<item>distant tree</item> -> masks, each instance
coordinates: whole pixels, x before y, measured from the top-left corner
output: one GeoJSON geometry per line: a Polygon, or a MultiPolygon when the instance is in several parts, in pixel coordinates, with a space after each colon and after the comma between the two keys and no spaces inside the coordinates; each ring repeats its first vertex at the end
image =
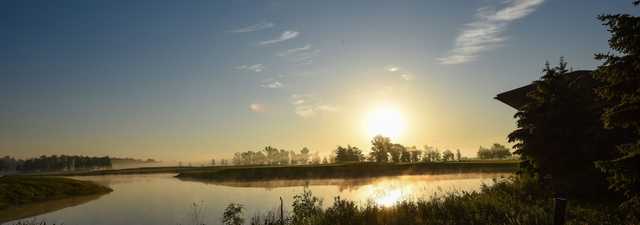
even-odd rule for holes
{"type": "Polygon", "coordinates": [[[400,151],[400,161],[403,162],[411,162],[411,154],[407,148],[403,146],[400,151]]]}
{"type": "Polygon", "coordinates": [[[410,161],[412,162],[416,162],[420,161],[422,153],[420,150],[419,150],[414,146],[413,146],[406,150],[409,152],[410,156],[410,161]]]}
{"type": "MultiPolygon", "coordinates": [[[[634,214],[640,216],[640,43],[640,17],[626,14],[618,14],[614,15],[602,15],[598,17],[608,29],[611,34],[609,41],[609,47],[618,53],[596,54],[596,59],[604,62],[594,73],[594,77],[604,84],[596,90],[598,95],[608,103],[602,116],[603,122],[607,128],[625,128],[633,130],[633,134],[630,140],[619,142],[617,146],[618,153],[615,159],[598,162],[598,167],[608,175],[608,179],[611,188],[624,194],[627,199],[622,206],[633,210],[634,214]]],[[[636,0],[632,3],[637,6],[640,2],[636,0]]]]}
{"type": "MultiPolygon", "coordinates": [[[[83,170],[108,169],[112,167],[112,163],[110,157],[100,157],[78,156],[56,155],[46,156],[44,155],[39,157],[23,160],[13,161],[12,166],[15,166],[15,170],[22,171],[51,171],[74,170],[78,169],[83,170]]],[[[8,163],[12,163],[10,159],[8,163]]]]}
{"type": "Polygon", "coordinates": [[[300,151],[298,162],[301,164],[307,164],[309,160],[310,156],[310,151],[307,147],[303,147],[300,151]]]}
{"type": "Polygon", "coordinates": [[[216,164],[216,160],[215,159],[211,159],[211,166],[215,166],[216,164]]]}
{"type": "Polygon", "coordinates": [[[346,147],[338,146],[334,152],[335,156],[335,162],[339,163],[344,162],[357,162],[361,161],[364,157],[362,154],[361,150],[356,147],[353,147],[349,145],[346,147]]]}
{"type": "Polygon", "coordinates": [[[515,153],[520,155],[523,160],[521,167],[524,172],[539,175],[535,177],[550,177],[555,192],[561,194],[598,196],[604,194],[602,190],[607,188],[601,173],[594,167],[594,161],[610,158],[614,145],[611,143],[625,135],[604,129],[600,117],[602,110],[593,89],[596,84],[580,76],[573,76],[567,75],[568,71],[566,62],[561,58],[559,65],[552,68],[547,62],[541,79],[533,82],[535,89],[528,94],[529,101],[515,116],[517,120],[517,129],[509,135],[509,141],[514,143],[515,153]]]}
{"type": "Polygon", "coordinates": [[[457,149],[456,152],[456,159],[457,161],[461,161],[461,154],[459,149],[457,149]]]}
{"type": "Polygon", "coordinates": [[[401,160],[401,155],[403,154],[401,153],[406,151],[405,147],[400,144],[391,144],[391,148],[389,148],[389,154],[391,157],[391,161],[394,163],[399,163],[401,160]]]}
{"type": "Polygon", "coordinates": [[[442,160],[445,161],[449,161],[454,159],[454,157],[455,157],[453,152],[447,149],[448,150],[443,151],[442,154],[442,160]]]}
{"type": "Polygon", "coordinates": [[[480,147],[477,153],[478,158],[483,159],[502,159],[510,157],[512,155],[508,148],[503,145],[496,143],[495,143],[489,148],[485,148],[481,146],[480,147]]]}
{"type": "Polygon", "coordinates": [[[392,145],[392,144],[389,138],[378,135],[379,136],[375,136],[371,142],[373,146],[372,146],[370,154],[370,158],[372,161],[379,162],[388,162],[389,160],[389,155],[388,155],[391,149],[392,145]]]}
{"type": "Polygon", "coordinates": [[[267,162],[266,160],[266,163],[271,165],[275,165],[279,163],[279,157],[280,153],[278,149],[270,146],[268,146],[263,149],[267,162]]]}
{"type": "Polygon", "coordinates": [[[328,157],[323,157],[322,164],[329,164],[329,162],[327,158],[328,157]]]}
{"type": "Polygon", "coordinates": [[[435,147],[427,145],[424,146],[425,149],[423,159],[423,161],[427,162],[431,162],[440,161],[441,154],[440,154],[439,150],[435,147]]]}
{"type": "Polygon", "coordinates": [[[312,155],[311,159],[311,163],[313,164],[317,164],[316,165],[321,163],[322,159],[321,161],[321,157],[320,157],[318,152],[316,152],[312,155]]]}
{"type": "Polygon", "coordinates": [[[491,148],[490,151],[492,152],[493,158],[503,159],[511,156],[511,153],[508,148],[503,145],[496,143],[494,143],[491,148]]]}

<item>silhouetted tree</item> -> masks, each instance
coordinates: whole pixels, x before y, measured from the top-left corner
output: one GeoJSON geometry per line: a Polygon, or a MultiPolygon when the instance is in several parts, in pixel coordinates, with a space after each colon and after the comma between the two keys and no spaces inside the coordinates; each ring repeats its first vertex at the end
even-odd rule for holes
{"type": "Polygon", "coordinates": [[[376,162],[388,162],[389,158],[388,154],[391,149],[392,145],[392,144],[389,138],[378,135],[379,136],[375,136],[371,142],[373,146],[372,146],[370,154],[370,159],[376,162]]]}
{"type": "Polygon", "coordinates": [[[454,157],[455,157],[453,152],[447,149],[448,150],[443,151],[442,153],[442,157],[443,161],[449,161],[454,159],[454,157]]]}
{"type": "MultiPolygon", "coordinates": [[[[604,63],[595,71],[594,77],[604,83],[596,92],[608,103],[602,116],[606,128],[628,128],[634,131],[632,139],[618,144],[617,149],[619,153],[615,159],[599,162],[597,166],[607,173],[611,188],[623,193],[628,199],[622,205],[628,209],[632,209],[634,215],[640,215],[640,17],[626,14],[617,14],[613,15],[602,15],[598,17],[612,34],[608,45],[617,53],[596,54],[596,58],[604,63]]],[[[633,4],[637,6],[640,2],[634,0],[633,4]]]]}
{"type": "Polygon", "coordinates": [[[391,161],[394,163],[399,163],[403,151],[406,151],[405,147],[399,144],[392,144],[390,149],[389,150],[389,154],[391,157],[391,161]]]}
{"type": "Polygon", "coordinates": [[[461,161],[461,154],[459,149],[457,149],[456,152],[456,159],[457,161],[461,161]]]}
{"type": "Polygon", "coordinates": [[[492,148],[485,148],[481,146],[480,147],[477,153],[478,158],[483,159],[502,159],[507,158],[511,156],[511,153],[507,147],[503,145],[496,143],[495,143],[490,147],[492,148]]]}
{"type": "Polygon", "coordinates": [[[424,152],[423,161],[428,162],[432,162],[439,161],[441,156],[441,155],[438,149],[435,147],[427,145],[425,145],[424,148],[425,148],[424,152]]]}
{"type": "Polygon", "coordinates": [[[421,151],[414,146],[413,146],[406,150],[408,150],[409,151],[411,162],[416,162],[420,161],[422,153],[421,151]]]}
{"type": "Polygon", "coordinates": [[[344,162],[357,162],[361,161],[364,157],[361,151],[361,150],[354,146],[354,147],[348,145],[346,148],[341,146],[338,146],[334,152],[335,154],[335,162],[339,163],[344,162]]]}
{"type": "Polygon", "coordinates": [[[593,90],[595,86],[593,80],[583,76],[568,76],[566,62],[561,58],[559,65],[551,68],[547,62],[542,79],[533,82],[535,89],[528,94],[529,102],[514,116],[518,119],[516,130],[509,134],[509,142],[514,142],[515,153],[520,155],[523,160],[521,167],[524,172],[534,174],[538,177],[551,177],[551,182],[556,193],[602,195],[604,181],[601,173],[594,167],[594,161],[611,157],[612,147],[611,141],[616,139],[616,134],[604,129],[599,118],[602,112],[593,90]]]}
{"type": "Polygon", "coordinates": [[[400,161],[403,162],[411,162],[411,154],[407,148],[403,146],[400,151],[400,161]]]}
{"type": "Polygon", "coordinates": [[[307,147],[303,147],[300,151],[298,162],[301,164],[307,164],[309,160],[310,156],[310,151],[307,147]]]}

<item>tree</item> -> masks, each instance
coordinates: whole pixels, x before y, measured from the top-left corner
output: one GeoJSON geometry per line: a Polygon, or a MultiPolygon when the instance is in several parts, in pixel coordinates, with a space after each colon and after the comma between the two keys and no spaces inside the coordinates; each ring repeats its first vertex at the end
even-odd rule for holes
{"type": "Polygon", "coordinates": [[[399,163],[403,151],[406,151],[405,147],[399,144],[392,144],[390,149],[389,150],[389,154],[391,157],[391,161],[394,163],[399,163]]]}
{"type": "Polygon", "coordinates": [[[341,146],[338,146],[334,152],[335,156],[335,161],[336,163],[349,162],[357,162],[361,161],[364,157],[362,154],[361,150],[354,146],[354,147],[348,145],[346,148],[341,146]]]}
{"type": "Polygon", "coordinates": [[[496,143],[494,143],[489,149],[485,148],[481,146],[480,147],[477,153],[478,158],[483,159],[502,159],[510,157],[512,155],[510,151],[506,146],[496,143]]]}
{"type": "Polygon", "coordinates": [[[461,154],[459,149],[456,149],[456,159],[457,161],[461,161],[461,154]]]}
{"type": "Polygon", "coordinates": [[[378,135],[379,136],[375,136],[371,142],[373,146],[372,146],[370,154],[371,161],[372,160],[376,162],[388,162],[389,158],[388,154],[391,149],[392,144],[389,138],[378,135]]]}
{"type": "Polygon", "coordinates": [[[407,149],[407,148],[403,146],[401,149],[400,154],[400,161],[403,162],[408,163],[406,162],[411,162],[411,154],[407,149]]]}
{"type": "Polygon", "coordinates": [[[300,151],[298,162],[301,164],[307,164],[309,160],[310,156],[310,151],[307,147],[303,147],[300,151]]]}
{"type": "MultiPolygon", "coordinates": [[[[622,192],[628,198],[622,205],[629,209],[633,209],[636,215],[640,215],[640,43],[640,17],[626,14],[618,14],[614,15],[602,15],[598,17],[608,29],[611,34],[609,45],[616,53],[596,54],[595,58],[604,62],[594,73],[594,77],[603,83],[597,90],[599,96],[608,103],[602,116],[602,120],[607,128],[628,128],[634,131],[631,140],[618,143],[617,149],[619,153],[615,159],[598,162],[598,167],[608,175],[608,180],[612,189],[622,192]]],[[[640,2],[634,0],[633,4],[637,6],[640,2]]]]}
{"type": "Polygon", "coordinates": [[[279,162],[278,157],[279,159],[279,150],[270,146],[268,146],[264,148],[263,151],[266,157],[266,163],[272,165],[274,165],[278,163],[279,162]]]}
{"type": "Polygon", "coordinates": [[[422,153],[419,149],[416,148],[416,146],[413,146],[408,149],[410,156],[410,161],[412,162],[416,162],[420,161],[422,153]]]}
{"type": "Polygon", "coordinates": [[[216,160],[215,159],[211,159],[211,166],[215,166],[216,164],[216,160]]]}
{"type": "Polygon", "coordinates": [[[566,62],[561,57],[559,65],[551,68],[547,62],[541,79],[533,82],[535,89],[528,93],[528,103],[515,114],[517,121],[517,129],[508,135],[509,142],[515,143],[514,148],[523,160],[521,167],[523,172],[532,174],[539,178],[544,177],[550,177],[554,191],[559,194],[594,196],[604,194],[602,174],[594,167],[594,161],[611,158],[612,141],[618,138],[619,133],[612,132],[604,129],[599,118],[602,111],[593,90],[596,84],[588,77],[568,74],[566,62]]]}
{"type": "Polygon", "coordinates": [[[430,162],[439,161],[440,159],[440,154],[439,150],[435,147],[427,145],[424,146],[425,150],[423,160],[426,162],[430,162]]]}
{"type": "Polygon", "coordinates": [[[448,150],[443,151],[442,153],[442,157],[443,161],[446,161],[453,160],[455,156],[454,156],[453,152],[447,149],[448,150]]]}
{"type": "Polygon", "coordinates": [[[316,152],[312,155],[311,159],[311,163],[313,164],[317,164],[316,165],[321,163],[321,157],[320,157],[318,152],[316,152]]]}

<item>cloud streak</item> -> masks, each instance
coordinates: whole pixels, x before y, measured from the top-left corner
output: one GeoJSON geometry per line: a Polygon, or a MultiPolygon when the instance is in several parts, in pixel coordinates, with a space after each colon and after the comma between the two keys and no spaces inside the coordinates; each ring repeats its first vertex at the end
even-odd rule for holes
{"type": "Polygon", "coordinates": [[[252,71],[258,73],[263,71],[266,67],[262,64],[254,64],[252,65],[244,65],[238,66],[235,68],[239,70],[243,70],[252,71]]]}
{"type": "Polygon", "coordinates": [[[296,31],[286,30],[288,31],[284,31],[278,38],[270,40],[262,41],[258,44],[263,45],[268,45],[277,43],[292,39],[297,37],[300,33],[296,31]]]}
{"type": "Polygon", "coordinates": [[[504,35],[505,30],[509,24],[530,14],[536,10],[538,6],[542,4],[545,0],[508,0],[503,2],[497,7],[483,7],[477,10],[475,17],[475,21],[467,23],[456,39],[454,48],[449,51],[447,55],[437,59],[442,64],[460,64],[476,60],[480,53],[494,49],[501,46],[508,39],[504,35]]]}
{"type": "Polygon", "coordinates": [[[338,108],[335,106],[327,104],[319,104],[315,96],[308,94],[293,94],[291,97],[291,103],[294,107],[294,112],[299,116],[305,118],[313,117],[319,113],[326,112],[337,112],[338,108]]]}
{"type": "Polygon", "coordinates": [[[284,86],[281,82],[277,81],[272,81],[274,82],[270,82],[262,84],[261,87],[265,88],[269,88],[273,89],[282,88],[284,86]]]}
{"type": "Polygon", "coordinates": [[[278,53],[277,55],[281,57],[283,57],[298,53],[306,51],[311,49],[312,46],[309,44],[306,45],[302,47],[289,49],[288,49],[284,51],[278,53]]]}
{"type": "Polygon", "coordinates": [[[241,33],[252,32],[267,29],[271,28],[275,26],[275,24],[271,22],[261,22],[259,23],[245,27],[240,28],[233,30],[232,30],[229,32],[236,33],[241,33]]]}

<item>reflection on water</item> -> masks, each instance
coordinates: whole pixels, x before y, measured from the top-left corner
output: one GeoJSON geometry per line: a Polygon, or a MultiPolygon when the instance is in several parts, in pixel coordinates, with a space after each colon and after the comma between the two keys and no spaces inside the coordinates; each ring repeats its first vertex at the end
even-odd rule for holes
{"type": "Polygon", "coordinates": [[[373,203],[384,206],[390,206],[401,200],[429,199],[435,194],[449,193],[453,191],[478,191],[483,183],[490,184],[492,178],[510,175],[506,173],[459,173],[457,174],[419,175],[362,179],[327,179],[245,182],[209,182],[187,181],[174,178],[172,174],[148,175],[124,175],[85,177],[79,177],[75,179],[91,180],[111,187],[115,191],[98,199],[87,203],[38,216],[50,223],[82,224],[184,224],[189,221],[193,203],[197,203],[204,208],[201,220],[209,224],[218,224],[225,206],[230,203],[240,203],[246,207],[245,218],[278,207],[280,197],[284,198],[286,208],[292,202],[293,196],[302,193],[306,185],[317,196],[324,199],[325,207],[332,205],[335,196],[355,201],[359,204],[373,203]]]}

